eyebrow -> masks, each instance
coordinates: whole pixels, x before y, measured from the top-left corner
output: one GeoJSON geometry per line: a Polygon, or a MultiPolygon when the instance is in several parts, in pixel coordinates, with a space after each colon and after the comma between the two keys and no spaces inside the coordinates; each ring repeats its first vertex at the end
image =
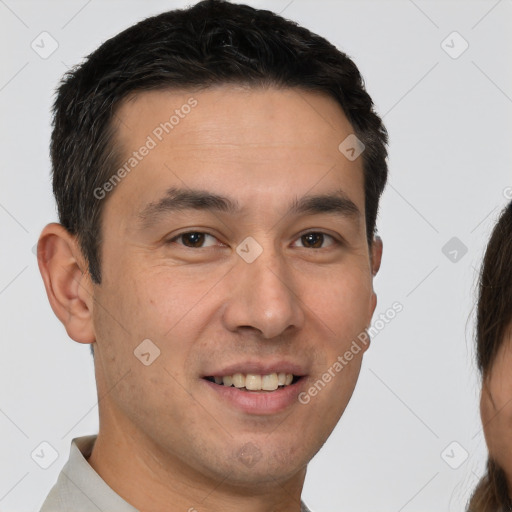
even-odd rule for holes
{"type": "MultiPolygon", "coordinates": [[[[162,198],[148,204],[139,212],[138,217],[142,227],[148,227],[163,215],[190,210],[206,211],[227,213],[234,216],[243,214],[243,210],[237,200],[221,195],[198,189],[183,189],[170,187],[162,198]]],[[[361,212],[357,206],[341,189],[333,193],[314,195],[307,195],[293,200],[286,215],[325,214],[331,214],[359,221],[361,217],[361,212]]]]}

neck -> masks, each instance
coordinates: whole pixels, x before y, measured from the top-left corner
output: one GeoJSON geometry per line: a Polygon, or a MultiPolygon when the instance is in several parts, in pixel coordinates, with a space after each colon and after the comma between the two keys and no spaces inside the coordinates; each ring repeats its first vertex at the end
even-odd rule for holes
{"type": "Polygon", "coordinates": [[[283,512],[300,512],[300,498],[306,472],[305,467],[287,480],[262,484],[253,487],[230,484],[229,474],[224,479],[216,478],[189,466],[186,462],[161,448],[127,421],[120,421],[113,415],[100,410],[100,432],[88,461],[91,466],[108,485],[127,502],[142,512],[172,512],[177,511],[200,512],[268,512],[269,510],[283,512]]]}

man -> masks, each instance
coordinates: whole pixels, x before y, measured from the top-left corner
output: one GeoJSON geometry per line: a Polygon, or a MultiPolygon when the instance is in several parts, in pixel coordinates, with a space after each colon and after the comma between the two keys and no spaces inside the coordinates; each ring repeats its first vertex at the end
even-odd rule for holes
{"type": "Polygon", "coordinates": [[[139,23],[106,42],[63,80],[55,103],[52,142],[53,184],[61,221],[44,227],[38,246],[38,261],[51,306],[73,340],[92,344],[98,393],[100,426],[98,435],[73,440],[70,457],[41,511],[197,511],[292,512],[308,510],[300,498],[308,463],[327,439],[343,413],[353,392],[369,337],[365,334],[377,302],[372,283],[381,261],[382,243],[374,233],[379,199],[386,181],[386,133],[353,62],[322,38],[270,12],[214,0],[203,1],[186,10],[168,12],[139,23]]]}

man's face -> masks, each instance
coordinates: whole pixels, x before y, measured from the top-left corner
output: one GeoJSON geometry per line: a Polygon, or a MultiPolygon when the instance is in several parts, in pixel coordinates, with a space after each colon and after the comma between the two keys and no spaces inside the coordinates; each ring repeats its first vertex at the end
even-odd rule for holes
{"type": "Polygon", "coordinates": [[[95,362],[99,393],[101,428],[119,429],[131,437],[134,447],[142,447],[159,463],[235,485],[258,485],[290,478],[301,471],[330,435],[348,403],[360,369],[363,349],[338,372],[332,367],[370,323],[376,300],[372,288],[372,270],[365,225],[362,159],[348,160],[337,147],[353,130],[338,105],[327,97],[295,90],[245,89],[226,86],[195,93],[169,91],[145,92],[124,103],[117,114],[117,140],[127,160],[143,145],[154,145],[107,196],[102,219],[101,284],[93,287],[94,299],[95,362]],[[278,373],[294,374],[293,384],[272,391],[240,389],[213,382],[237,374],[234,381],[256,388],[262,383],[272,389],[279,383],[278,373]],[[331,378],[306,405],[297,399],[299,393],[308,391],[330,368],[331,378]],[[178,108],[180,120],[167,132],[158,129],[178,108]],[[197,199],[202,194],[221,196],[232,204],[212,198],[197,199]],[[304,202],[314,196],[333,196],[315,201],[304,202]],[[161,354],[149,365],[155,355],[154,344],[161,354]],[[169,190],[169,198],[157,207],[169,190]]]}

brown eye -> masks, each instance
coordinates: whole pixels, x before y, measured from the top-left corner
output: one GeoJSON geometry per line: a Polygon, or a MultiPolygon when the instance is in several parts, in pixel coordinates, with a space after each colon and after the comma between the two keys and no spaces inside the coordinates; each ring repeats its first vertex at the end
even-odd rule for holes
{"type": "Polygon", "coordinates": [[[319,232],[308,232],[303,235],[298,239],[296,243],[300,242],[304,248],[320,249],[328,247],[339,243],[334,237],[325,233],[319,232]]]}
{"type": "Polygon", "coordinates": [[[180,235],[183,241],[183,245],[190,247],[200,247],[204,244],[205,235],[204,233],[196,232],[190,232],[192,233],[187,233],[180,235]]]}
{"type": "Polygon", "coordinates": [[[301,238],[302,243],[307,247],[312,248],[321,248],[322,245],[324,240],[324,235],[321,233],[310,233],[303,235],[301,238]]]}
{"type": "Polygon", "coordinates": [[[216,245],[217,240],[214,236],[207,233],[201,232],[187,232],[179,235],[168,241],[168,243],[177,244],[185,247],[192,248],[201,248],[210,247],[216,245]]]}

